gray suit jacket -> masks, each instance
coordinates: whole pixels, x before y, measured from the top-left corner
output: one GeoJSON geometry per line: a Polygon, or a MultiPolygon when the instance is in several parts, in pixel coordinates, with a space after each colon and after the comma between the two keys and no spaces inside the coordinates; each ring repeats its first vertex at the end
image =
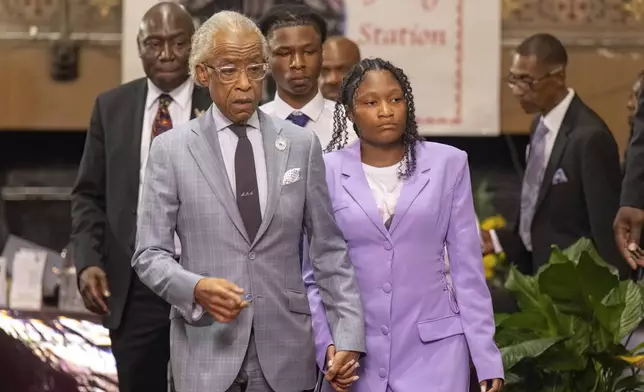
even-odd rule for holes
{"type": "Polygon", "coordinates": [[[282,392],[313,389],[316,379],[315,354],[308,301],[301,274],[299,243],[304,227],[308,235],[315,279],[321,291],[334,341],[338,350],[365,351],[363,314],[359,293],[343,236],[335,222],[325,179],[325,168],[318,139],[313,133],[258,111],[266,158],[268,185],[267,204],[262,223],[254,241],[249,242],[225,168],[211,110],[203,115],[154,139],[150,152],[139,214],[137,246],[132,263],[142,282],[171,304],[171,359],[177,390],[181,392],[204,391],[223,392],[231,385],[240,370],[253,327],[258,356],[264,375],[273,389],[282,392]],[[194,286],[203,277],[219,277],[229,280],[252,294],[253,302],[230,324],[217,323],[208,313],[198,320],[193,320],[194,286]],[[173,257],[175,228],[183,246],[179,264],[173,257]],[[283,185],[284,175],[288,170],[299,168],[299,180],[283,185]],[[282,150],[275,146],[278,138],[287,144],[282,150]]]}

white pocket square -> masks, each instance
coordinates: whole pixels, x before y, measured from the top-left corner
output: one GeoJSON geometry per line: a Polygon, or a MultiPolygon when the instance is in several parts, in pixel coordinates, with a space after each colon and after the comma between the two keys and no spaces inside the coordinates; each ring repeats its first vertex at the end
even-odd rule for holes
{"type": "Polygon", "coordinates": [[[568,181],[568,179],[563,169],[559,168],[560,169],[557,169],[553,176],[552,183],[554,185],[560,184],[569,182],[568,181]]]}
{"type": "Polygon", "coordinates": [[[285,172],[283,179],[282,185],[287,185],[291,184],[300,180],[300,168],[293,168],[285,172]]]}

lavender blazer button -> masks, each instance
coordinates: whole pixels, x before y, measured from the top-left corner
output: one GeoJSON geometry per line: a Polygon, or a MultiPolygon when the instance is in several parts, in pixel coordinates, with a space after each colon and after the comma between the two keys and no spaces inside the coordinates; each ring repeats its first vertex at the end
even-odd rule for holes
{"type": "Polygon", "coordinates": [[[387,377],[387,373],[386,369],[382,368],[379,371],[379,375],[382,379],[383,378],[387,377]]]}
{"type": "Polygon", "coordinates": [[[386,293],[390,293],[392,290],[392,285],[389,283],[385,283],[383,286],[383,291],[386,293]]]}
{"type": "Polygon", "coordinates": [[[384,248],[387,250],[391,250],[392,248],[391,242],[390,244],[387,240],[385,243],[384,241],[384,248]]]}
{"type": "Polygon", "coordinates": [[[381,329],[382,334],[384,335],[388,335],[389,333],[389,328],[386,326],[382,326],[381,329]]]}

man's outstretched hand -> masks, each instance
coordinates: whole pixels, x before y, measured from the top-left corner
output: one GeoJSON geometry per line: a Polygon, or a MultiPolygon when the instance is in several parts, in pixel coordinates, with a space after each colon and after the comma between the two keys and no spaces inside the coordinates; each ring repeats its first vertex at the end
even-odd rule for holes
{"type": "Polygon", "coordinates": [[[618,211],[613,224],[615,240],[620,251],[633,270],[638,267],[644,267],[644,252],[639,246],[641,238],[642,227],[644,224],[644,210],[632,207],[622,206],[618,211]]]}

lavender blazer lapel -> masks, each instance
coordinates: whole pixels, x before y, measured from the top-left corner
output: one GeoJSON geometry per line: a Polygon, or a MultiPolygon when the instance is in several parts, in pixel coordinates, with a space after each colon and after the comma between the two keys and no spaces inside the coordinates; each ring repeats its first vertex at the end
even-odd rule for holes
{"type": "Polygon", "coordinates": [[[374,225],[385,237],[389,237],[389,233],[385,227],[365,175],[360,156],[360,143],[356,142],[344,149],[347,153],[342,163],[342,186],[355,201],[369,218],[374,225]]]}
{"type": "Polygon", "coordinates": [[[429,156],[425,152],[425,146],[421,143],[416,143],[416,150],[417,166],[415,171],[410,178],[405,181],[395,209],[395,213],[389,230],[390,234],[394,232],[414,201],[426,186],[430,180],[430,165],[429,156]]]}

